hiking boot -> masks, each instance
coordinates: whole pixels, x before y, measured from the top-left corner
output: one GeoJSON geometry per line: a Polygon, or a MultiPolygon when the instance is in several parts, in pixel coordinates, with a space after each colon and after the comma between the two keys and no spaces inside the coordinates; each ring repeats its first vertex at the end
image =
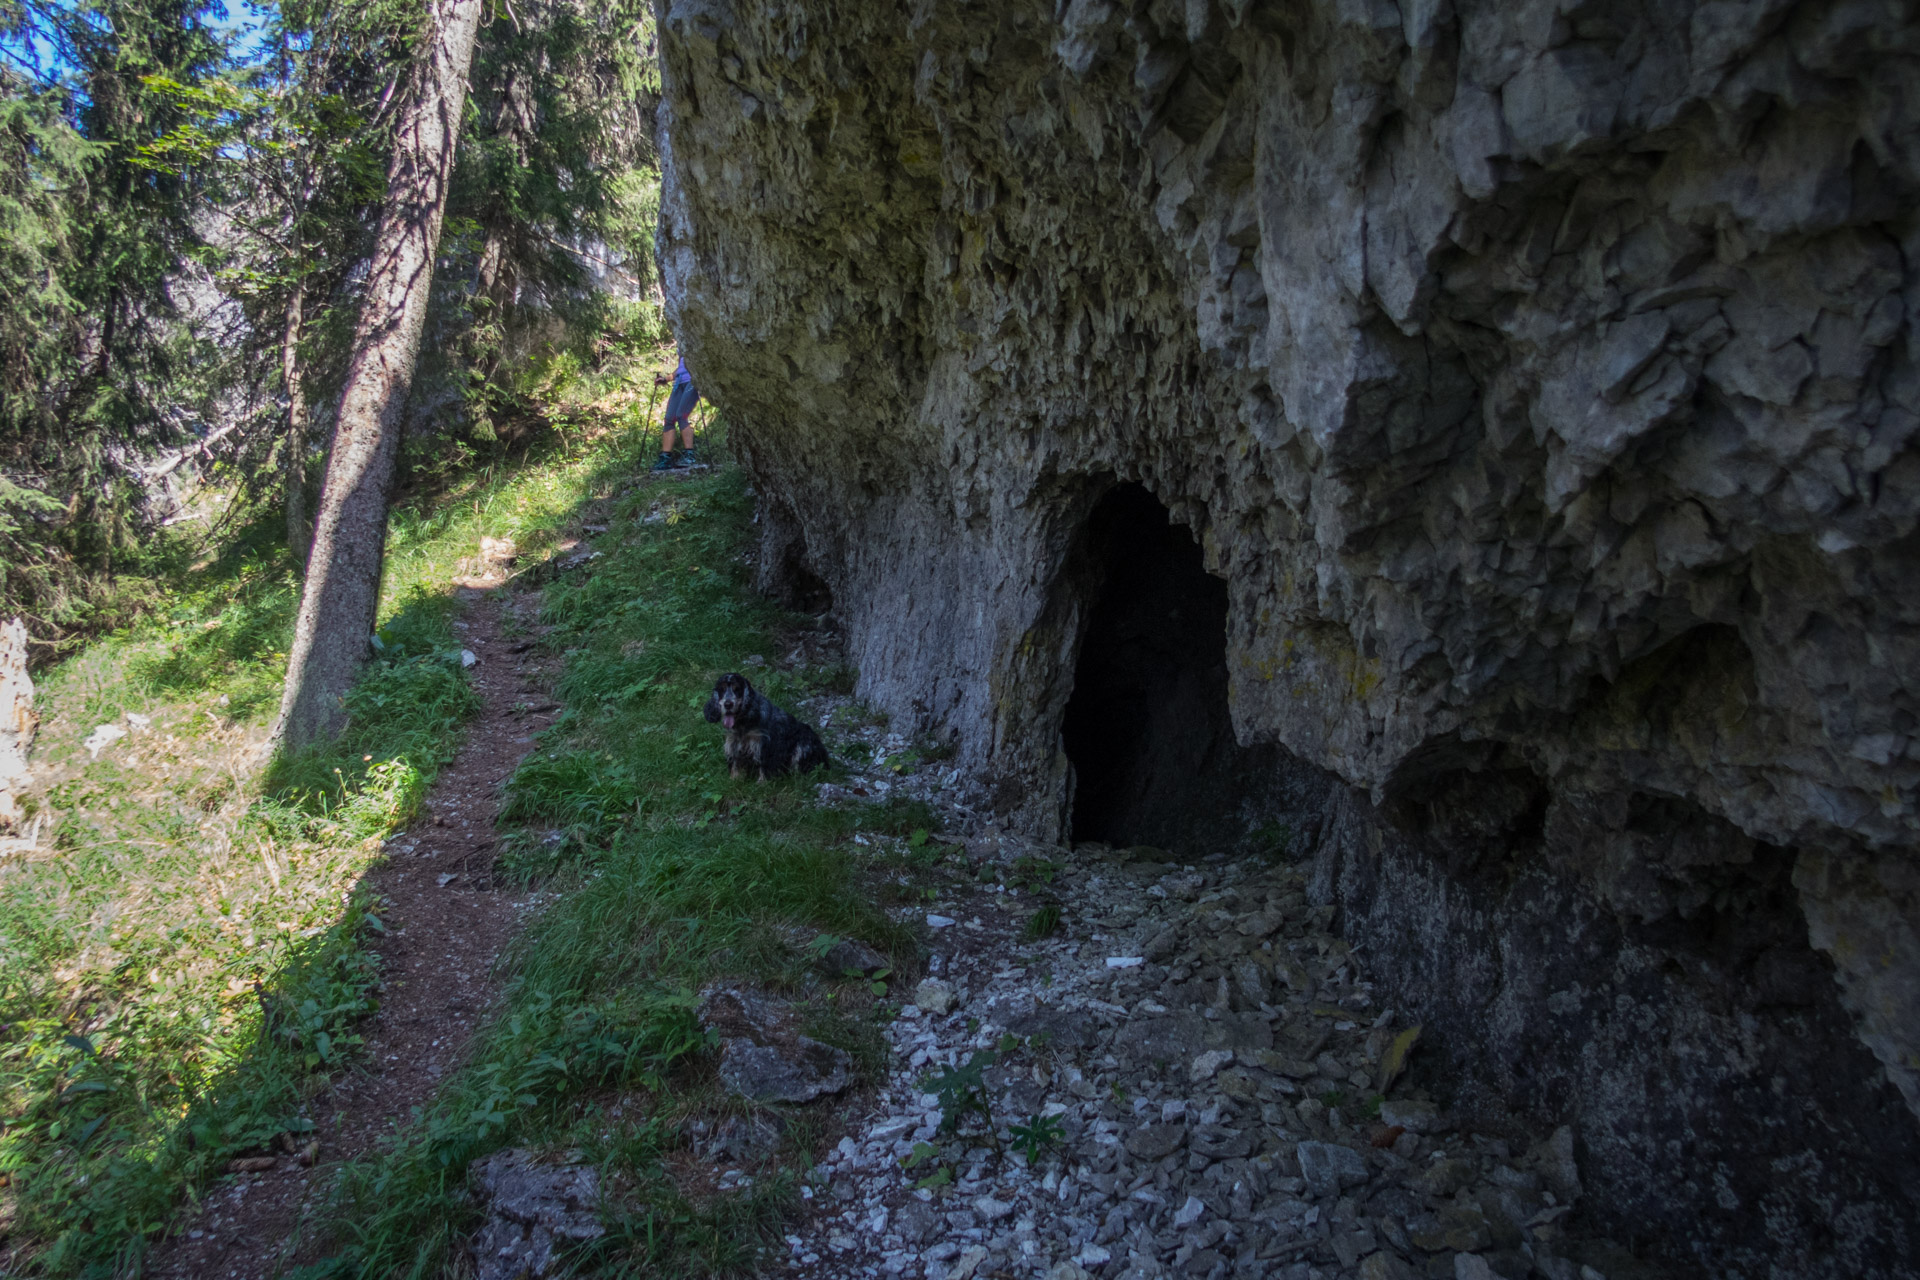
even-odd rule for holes
{"type": "Polygon", "coordinates": [[[650,470],[655,473],[662,473],[674,469],[675,463],[673,455],[666,451],[662,451],[650,470]]]}
{"type": "Polygon", "coordinates": [[[692,469],[698,465],[695,448],[688,448],[682,454],[678,466],[683,469],[692,469]]]}

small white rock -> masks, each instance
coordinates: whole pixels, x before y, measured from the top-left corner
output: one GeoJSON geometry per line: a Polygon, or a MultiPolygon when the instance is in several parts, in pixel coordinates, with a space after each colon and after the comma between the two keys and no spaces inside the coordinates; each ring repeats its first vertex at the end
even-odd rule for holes
{"type": "Polygon", "coordinates": [[[1144,957],[1132,956],[1114,956],[1105,958],[1106,967],[1110,969],[1124,969],[1138,967],[1144,964],[1144,957]]]}
{"type": "Polygon", "coordinates": [[[1088,1243],[1082,1247],[1072,1260],[1081,1267],[1092,1267],[1102,1265],[1110,1261],[1112,1255],[1108,1249],[1096,1244],[1088,1243]]]}
{"type": "Polygon", "coordinates": [[[935,929],[941,929],[952,927],[956,922],[954,918],[936,914],[928,914],[926,920],[929,927],[935,929]]]}
{"type": "Polygon", "coordinates": [[[971,1280],[980,1266],[985,1262],[989,1255],[988,1248],[977,1245],[967,1249],[959,1255],[948,1275],[948,1280],[971,1280]]]}
{"type": "Polygon", "coordinates": [[[1212,1078],[1220,1069],[1233,1061],[1234,1055],[1232,1050],[1213,1050],[1199,1055],[1192,1064],[1190,1078],[1194,1083],[1212,1078]]]}
{"type": "Polygon", "coordinates": [[[478,657],[470,650],[463,648],[460,652],[460,657],[462,668],[470,668],[478,663],[478,657]]]}
{"type": "Polygon", "coordinates": [[[98,759],[100,752],[114,742],[127,736],[127,730],[113,724],[101,724],[96,727],[91,734],[83,743],[92,759],[98,759]]]}
{"type": "Polygon", "coordinates": [[[955,993],[951,985],[938,979],[929,978],[923,980],[915,990],[915,1005],[931,1014],[944,1015],[954,1007],[955,993]]]}
{"type": "Polygon", "coordinates": [[[1494,1280],[1493,1273],[1489,1265],[1483,1257],[1468,1253],[1457,1253],[1454,1257],[1454,1273],[1457,1280],[1494,1280]]]}
{"type": "Polygon", "coordinates": [[[1014,1206],[1009,1202],[998,1200],[990,1196],[983,1195],[973,1200],[972,1207],[982,1220],[992,1222],[1004,1219],[1012,1213],[1014,1206]]]}

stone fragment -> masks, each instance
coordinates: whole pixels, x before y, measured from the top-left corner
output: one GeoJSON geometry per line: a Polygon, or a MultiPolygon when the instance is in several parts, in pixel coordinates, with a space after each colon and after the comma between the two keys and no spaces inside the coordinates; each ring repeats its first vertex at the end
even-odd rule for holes
{"type": "Polygon", "coordinates": [[[1130,1133],[1125,1140],[1126,1151],[1137,1159],[1149,1162],[1160,1160],[1180,1149],[1188,1138],[1185,1124],[1150,1124],[1130,1133]]]}
{"type": "Polygon", "coordinates": [[[1473,1180],[1476,1171],[1472,1161],[1451,1157],[1434,1161],[1414,1179],[1415,1186],[1422,1194],[1437,1198],[1448,1198],[1465,1187],[1473,1180]]]}
{"type": "Polygon", "coordinates": [[[1364,1158],[1357,1152],[1343,1145],[1317,1141],[1303,1141],[1296,1145],[1295,1152],[1303,1180],[1316,1197],[1333,1196],[1348,1187],[1358,1185],[1367,1179],[1367,1170],[1364,1158]]]}
{"type": "Polygon", "coordinates": [[[1476,1205],[1449,1205],[1434,1213],[1415,1214],[1406,1223],[1409,1238],[1418,1249],[1435,1253],[1448,1250],[1462,1252],[1478,1252],[1492,1245],[1491,1231],[1484,1215],[1476,1205]]]}
{"type": "Polygon", "coordinates": [[[1297,994],[1312,994],[1315,983],[1305,967],[1298,961],[1290,956],[1282,955],[1276,957],[1274,964],[1275,972],[1291,991],[1297,994]]]}
{"type": "Polygon", "coordinates": [[[1380,1120],[1382,1124],[1419,1134],[1431,1134],[1445,1132],[1445,1127],[1439,1108],[1431,1102],[1404,1100],[1386,1100],[1381,1103],[1380,1120]]]}
{"type": "Polygon", "coordinates": [[[114,724],[98,724],[82,744],[89,753],[90,758],[97,759],[102,751],[113,743],[127,736],[128,731],[114,724]]]}
{"type": "Polygon", "coordinates": [[[917,1007],[935,1015],[946,1015],[955,1005],[955,991],[951,985],[938,979],[928,978],[921,981],[916,988],[914,1000],[917,1007]]]}
{"type": "Polygon", "coordinates": [[[819,1043],[799,1033],[791,1008],[783,1002],[751,989],[723,987],[704,992],[698,1016],[701,1026],[719,1038],[722,1048],[719,1078],[730,1091],[751,1101],[802,1103],[843,1090],[850,1081],[851,1057],[843,1050],[819,1043]]]}
{"type": "Polygon", "coordinates": [[[1359,1280],[1418,1280],[1419,1274],[1409,1263],[1397,1255],[1385,1250],[1381,1250],[1368,1255],[1359,1262],[1358,1270],[1359,1280]]]}
{"type": "Polygon", "coordinates": [[[597,1218],[598,1194],[597,1172],[592,1166],[547,1160],[531,1150],[507,1149],[475,1161],[469,1168],[469,1177],[488,1219],[472,1241],[476,1280],[525,1280],[559,1274],[557,1252],[564,1244],[594,1239],[605,1233],[597,1218]]]}
{"type": "Polygon", "coordinates": [[[1189,1147],[1195,1154],[1210,1160],[1219,1160],[1241,1158],[1251,1154],[1255,1143],[1254,1136],[1249,1132],[1217,1125],[1203,1125],[1191,1130],[1189,1137],[1189,1147]]]}
{"type": "Polygon", "coordinates": [[[855,939],[841,938],[821,954],[819,967],[832,977],[840,977],[849,975],[868,976],[890,968],[890,962],[874,948],[855,939]]]}
{"type": "Polygon", "coordinates": [[[1571,1126],[1560,1126],[1530,1153],[1529,1161],[1561,1204],[1571,1204],[1580,1198],[1583,1189],[1575,1157],[1573,1131],[1571,1126]]]}
{"type": "Polygon", "coordinates": [[[1236,925],[1237,931],[1243,936],[1257,939],[1269,937],[1279,929],[1284,922],[1284,916],[1277,910],[1268,910],[1243,917],[1236,925]]]}
{"type": "Polygon", "coordinates": [[[1456,1253],[1454,1257],[1454,1272],[1455,1280],[1498,1280],[1485,1258],[1473,1253],[1456,1253]]]}
{"type": "Polygon", "coordinates": [[[983,1246],[976,1245],[963,1250],[954,1261],[952,1268],[947,1273],[947,1280],[970,1280],[989,1257],[989,1250],[983,1246]]]}
{"type": "Polygon", "coordinates": [[[1297,1058],[1276,1050],[1255,1050],[1244,1055],[1250,1062],[1264,1069],[1294,1080],[1302,1080],[1313,1076],[1317,1069],[1314,1063],[1297,1058]]]}
{"type": "Polygon", "coordinates": [[[1234,1054],[1232,1050],[1213,1050],[1202,1054],[1195,1058],[1190,1069],[1190,1081],[1197,1083],[1210,1079],[1224,1066],[1233,1062],[1234,1054]]]}
{"type": "Polygon", "coordinates": [[[1205,1215],[1206,1206],[1198,1197],[1189,1196],[1181,1207],[1174,1214],[1173,1221],[1175,1226],[1182,1229],[1192,1226],[1205,1215]]]}
{"type": "Polygon", "coordinates": [[[1015,1206],[1010,1202],[1001,1200],[984,1195],[972,1200],[972,1208],[983,1222],[997,1222],[1011,1215],[1015,1206]]]}
{"type": "Polygon", "coordinates": [[[923,1244],[932,1239],[939,1229],[939,1216],[931,1204],[917,1199],[908,1199],[894,1214],[894,1228],[905,1242],[915,1245],[923,1244]]]}
{"type": "Polygon", "coordinates": [[[777,1119],[764,1112],[748,1116],[728,1116],[716,1121],[695,1120],[685,1128],[688,1141],[695,1154],[706,1160],[755,1161],[771,1153],[780,1143],[782,1131],[777,1119]]]}
{"type": "Polygon", "coordinates": [[[517,544],[511,538],[499,538],[483,535],[479,543],[479,557],[484,570],[500,570],[512,565],[518,557],[517,544]]]}
{"type": "Polygon", "coordinates": [[[1218,1078],[1218,1085],[1224,1095],[1237,1101],[1249,1101],[1257,1097],[1259,1092],[1259,1081],[1254,1075],[1246,1071],[1230,1070],[1222,1073],[1218,1078]]]}

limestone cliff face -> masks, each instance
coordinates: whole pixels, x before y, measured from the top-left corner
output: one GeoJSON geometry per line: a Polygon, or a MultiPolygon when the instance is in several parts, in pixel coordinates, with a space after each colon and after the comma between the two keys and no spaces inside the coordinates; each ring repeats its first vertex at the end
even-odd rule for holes
{"type": "Polygon", "coordinates": [[[1244,803],[1302,828],[1351,934],[1396,957],[1400,984],[1430,1000],[1466,1088],[1581,1121],[1600,1203],[1653,1219],[1707,1264],[1838,1274],[1897,1270],[1917,1209],[1893,1168],[1920,1155],[1920,339],[1920,27],[1911,4],[1595,0],[1170,0],[880,4],[865,0],[674,0],[662,13],[668,183],[663,251],[671,307],[698,377],[742,439],[765,501],[770,581],[823,581],[848,627],[864,693],[906,726],[953,739],[1009,820],[1043,835],[1065,832],[1074,776],[1060,733],[1103,576],[1089,569],[1089,518],[1117,482],[1142,484],[1194,536],[1226,591],[1226,663],[1232,734],[1274,763],[1244,803]],[[1845,1248],[1817,1225],[1852,1213],[1845,1248]]]}

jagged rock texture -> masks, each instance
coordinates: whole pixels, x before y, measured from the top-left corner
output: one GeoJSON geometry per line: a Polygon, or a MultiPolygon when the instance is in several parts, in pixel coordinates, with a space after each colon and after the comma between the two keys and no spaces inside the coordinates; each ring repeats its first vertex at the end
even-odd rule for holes
{"type": "Polygon", "coordinates": [[[1857,1274],[1898,1271],[1917,1207],[1887,1168],[1920,1152],[1920,729],[1920,350],[1910,318],[1920,300],[1920,26],[1907,3],[1248,0],[883,5],[859,0],[679,0],[663,10],[664,262],[671,308],[702,386],[724,409],[763,493],[769,581],[831,591],[868,696],[908,727],[952,739],[1010,820],[1041,835],[1063,831],[1072,778],[1059,734],[1093,593],[1083,566],[1086,519],[1115,480],[1140,482],[1191,531],[1228,591],[1229,702],[1239,742],[1282,748],[1297,767],[1273,789],[1316,834],[1319,885],[1408,990],[1430,992],[1469,1085],[1525,1095],[1531,1084],[1501,1053],[1523,1047],[1558,1084],[1524,1103],[1578,1121],[1598,1200],[1626,1219],[1657,1202],[1670,1249],[1714,1266],[1857,1274]],[[1867,1251],[1822,1264],[1822,1230],[1867,1251]]]}

